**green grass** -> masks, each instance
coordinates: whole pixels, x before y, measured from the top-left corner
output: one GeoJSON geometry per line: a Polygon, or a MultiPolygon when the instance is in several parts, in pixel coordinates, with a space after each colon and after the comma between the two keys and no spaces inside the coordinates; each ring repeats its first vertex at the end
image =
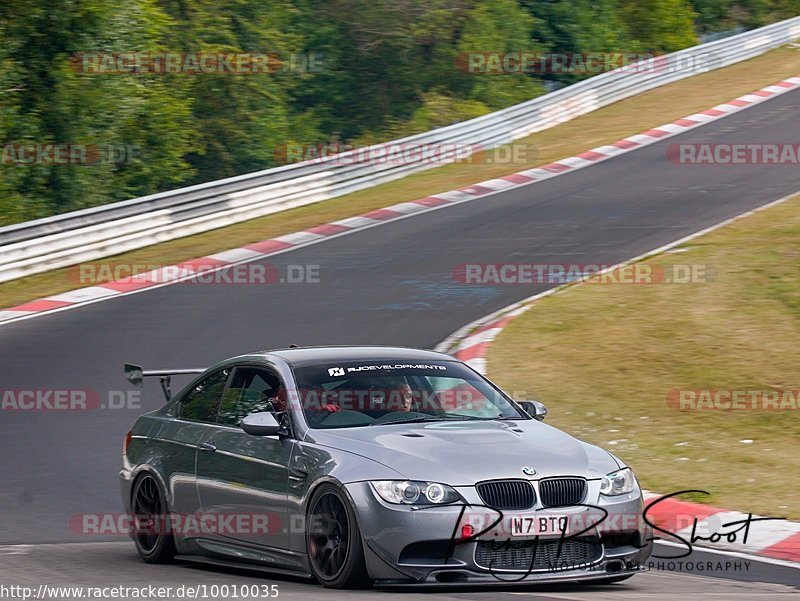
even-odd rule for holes
{"type": "MultiPolygon", "coordinates": [[[[453,189],[552,162],[686,116],[800,73],[800,50],[784,47],[748,61],[681,81],[617,103],[516,142],[536,150],[526,154],[526,161],[487,164],[479,154],[469,163],[454,164],[434,169],[386,184],[316,204],[267,216],[213,231],[133,251],[103,260],[108,262],[142,264],[172,264],[304,229],[319,224],[360,214],[367,211],[453,189]]],[[[40,297],[59,293],[78,287],[68,276],[68,267],[34,275],[0,285],[0,307],[9,307],[40,297]]]]}
{"type": "Polygon", "coordinates": [[[488,350],[489,376],[508,390],[525,391],[549,406],[549,423],[616,453],[633,467],[645,488],[665,493],[686,489],[704,489],[712,495],[693,500],[744,511],[800,519],[797,485],[800,479],[800,411],[680,411],[666,405],[669,390],[752,390],[773,391],[800,390],[800,202],[800,197],[761,211],[695,240],[679,250],[645,260],[646,265],[700,264],[713,266],[718,275],[713,281],[684,284],[635,285],[579,283],[538,301],[528,312],[511,322],[488,350]]]}

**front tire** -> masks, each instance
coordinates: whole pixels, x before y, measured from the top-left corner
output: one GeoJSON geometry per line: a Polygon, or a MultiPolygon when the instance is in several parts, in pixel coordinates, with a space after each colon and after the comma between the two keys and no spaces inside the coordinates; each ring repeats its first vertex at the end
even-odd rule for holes
{"type": "Polygon", "coordinates": [[[320,486],[313,494],[308,506],[306,537],[310,568],[313,574],[320,583],[327,588],[345,589],[362,588],[372,584],[367,573],[362,540],[355,513],[345,495],[338,487],[327,483],[320,486]]]}
{"type": "Polygon", "coordinates": [[[133,537],[136,548],[139,554],[145,562],[154,564],[169,563],[173,560],[176,552],[173,536],[170,531],[169,514],[164,496],[156,479],[149,474],[145,474],[136,481],[132,496],[132,504],[133,522],[135,530],[133,537]]]}

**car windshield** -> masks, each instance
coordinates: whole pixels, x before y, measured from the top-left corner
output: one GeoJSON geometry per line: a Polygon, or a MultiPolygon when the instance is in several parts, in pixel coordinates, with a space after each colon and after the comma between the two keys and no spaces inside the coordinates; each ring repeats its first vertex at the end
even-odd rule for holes
{"type": "Polygon", "coordinates": [[[502,393],[486,380],[460,363],[448,361],[421,363],[382,361],[362,361],[347,363],[305,365],[294,368],[302,409],[311,428],[338,428],[387,425],[408,422],[513,419],[527,419],[502,393]]]}

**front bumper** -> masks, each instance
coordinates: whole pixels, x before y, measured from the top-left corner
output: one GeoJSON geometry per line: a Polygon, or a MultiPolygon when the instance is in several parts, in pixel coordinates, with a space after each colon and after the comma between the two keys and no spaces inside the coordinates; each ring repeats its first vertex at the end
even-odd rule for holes
{"type": "Polygon", "coordinates": [[[642,518],[643,501],[639,487],[631,494],[613,498],[599,497],[599,481],[590,481],[585,506],[545,509],[537,505],[527,511],[501,512],[485,507],[474,487],[455,487],[467,503],[442,507],[416,507],[389,504],[378,498],[368,483],[361,482],[345,485],[356,511],[363,539],[368,572],[378,585],[502,585],[599,579],[634,574],[642,570],[652,551],[652,531],[642,518]],[[522,537],[510,536],[509,521],[512,517],[549,517],[567,515],[571,526],[563,536],[556,534],[522,537]],[[472,537],[463,538],[462,526],[472,524],[475,531],[472,537]]]}

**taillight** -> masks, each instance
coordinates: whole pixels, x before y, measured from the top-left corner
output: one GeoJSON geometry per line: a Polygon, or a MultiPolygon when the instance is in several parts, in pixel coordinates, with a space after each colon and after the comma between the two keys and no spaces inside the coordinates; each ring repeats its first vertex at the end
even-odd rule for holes
{"type": "Polygon", "coordinates": [[[132,431],[128,431],[124,439],[123,448],[123,455],[127,456],[128,449],[130,445],[132,438],[132,431]]]}

